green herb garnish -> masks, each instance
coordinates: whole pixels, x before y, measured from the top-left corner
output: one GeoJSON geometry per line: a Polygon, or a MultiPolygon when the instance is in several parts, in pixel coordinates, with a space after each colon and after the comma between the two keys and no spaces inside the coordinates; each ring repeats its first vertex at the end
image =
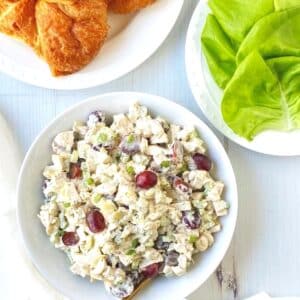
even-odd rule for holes
{"type": "Polygon", "coordinates": [[[192,236],[189,236],[189,243],[193,244],[197,241],[198,237],[194,235],[190,235],[192,236]]]}
{"type": "Polygon", "coordinates": [[[92,202],[95,203],[99,203],[102,198],[103,197],[99,194],[95,194],[92,199],[92,202]]]}
{"type": "Polygon", "coordinates": [[[187,162],[186,164],[185,162],[181,164],[178,169],[178,173],[176,174],[181,174],[188,170],[188,167],[187,162]]]}
{"type": "Polygon", "coordinates": [[[128,136],[127,139],[127,143],[133,143],[135,140],[134,134],[133,136],[132,134],[128,136]]]}
{"type": "Polygon", "coordinates": [[[64,208],[67,208],[71,206],[71,203],[67,202],[69,203],[65,203],[63,204],[64,208]]]}
{"type": "Polygon", "coordinates": [[[133,167],[131,166],[127,166],[126,169],[127,173],[131,175],[134,175],[135,173],[135,171],[133,167]]]}
{"type": "Polygon", "coordinates": [[[135,249],[129,249],[128,251],[127,249],[126,255],[127,255],[131,256],[136,254],[136,253],[135,249]]]}
{"type": "Polygon", "coordinates": [[[133,240],[131,246],[133,249],[137,248],[138,244],[139,246],[139,241],[137,238],[133,240]]]}
{"type": "Polygon", "coordinates": [[[162,163],[160,164],[162,168],[166,168],[170,167],[170,161],[162,161],[164,162],[160,162],[162,163]]]}
{"type": "Polygon", "coordinates": [[[55,235],[56,237],[60,237],[64,234],[64,230],[60,228],[59,228],[55,235]]]}
{"type": "Polygon", "coordinates": [[[93,185],[94,183],[93,177],[92,179],[91,177],[86,179],[86,184],[89,185],[93,185]]]}
{"type": "Polygon", "coordinates": [[[108,140],[108,135],[105,133],[100,133],[98,137],[98,141],[102,143],[105,142],[109,141],[108,140]]]}

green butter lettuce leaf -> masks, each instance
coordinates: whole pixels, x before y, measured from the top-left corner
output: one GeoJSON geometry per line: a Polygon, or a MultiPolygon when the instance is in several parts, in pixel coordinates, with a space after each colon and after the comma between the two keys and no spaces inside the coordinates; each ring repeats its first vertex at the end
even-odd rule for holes
{"type": "Polygon", "coordinates": [[[283,91],[288,103],[287,107],[289,118],[289,129],[300,128],[300,57],[286,56],[288,57],[283,57],[271,59],[266,62],[272,70],[276,74],[281,86],[282,91],[283,91]]]}
{"type": "Polygon", "coordinates": [[[300,5],[299,7],[272,13],[259,20],[253,27],[242,43],[237,54],[237,64],[241,63],[245,57],[254,50],[258,50],[265,59],[276,57],[287,56],[300,56],[300,5]]]}
{"type": "Polygon", "coordinates": [[[202,48],[212,75],[217,83],[224,91],[221,107],[224,120],[235,133],[251,141],[258,134],[265,130],[289,131],[300,127],[300,0],[209,0],[209,5],[213,13],[208,16],[201,38],[202,48]]]}
{"type": "Polygon", "coordinates": [[[211,72],[216,82],[221,88],[225,88],[227,84],[233,75],[236,68],[235,57],[236,54],[228,37],[224,32],[218,22],[214,16],[210,14],[207,18],[206,23],[203,30],[201,38],[203,52],[207,60],[208,65],[211,72]]]}
{"type": "Polygon", "coordinates": [[[276,11],[283,10],[289,8],[291,8],[299,6],[300,4],[299,0],[274,0],[274,6],[276,11]]]}
{"type": "Polygon", "coordinates": [[[300,59],[296,57],[273,58],[267,64],[257,52],[252,52],[238,67],[232,79],[225,90],[221,108],[224,120],[233,131],[237,134],[251,140],[259,133],[268,129],[287,131],[300,127],[300,99],[299,95],[300,77],[300,59]]]}
{"type": "Polygon", "coordinates": [[[244,38],[253,25],[257,21],[264,16],[274,11],[274,0],[209,0],[208,4],[217,20],[221,25],[224,31],[229,37],[231,39],[239,44],[244,38]]]}
{"type": "Polygon", "coordinates": [[[255,21],[274,10],[273,0],[256,1],[242,0],[210,0],[209,5],[215,15],[208,15],[201,37],[202,48],[208,64],[211,73],[219,87],[224,89],[235,71],[236,67],[236,54],[241,42],[255,21]]]}

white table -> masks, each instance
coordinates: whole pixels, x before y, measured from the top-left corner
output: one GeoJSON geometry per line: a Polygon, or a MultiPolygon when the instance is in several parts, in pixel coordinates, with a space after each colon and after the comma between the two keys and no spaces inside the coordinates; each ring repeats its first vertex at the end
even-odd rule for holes
{"type": "MultiPolygon", "coordinates": [[[[290,158],[277,158],[254,153],[235,145],[218,134],[230,156],[238,180],[240,208],[236,233],[230,249],[226,256],[219,271],[211,277],[202,287],[189,297],[190,300],[219,300],[242,299],[262,290],[267,290],[272,296],[292,295],[300,295],[300,227],[298,221],[300,217],[300,190],[299,175],[300,157],[290,158]]],[[[192,96],[188,86],[185,73],[184,56],[185,36],[188,24],[197,1],[193,0],[187,0],[176,26],[167,40],[155,55],[134,72],[108,85],[87,90],[70,92],[48,90],[32,87],[0,74],[0,110],[7,119],[20,142],[20,147],[25,152],[37,134],[50,120],[67,107],[87,97],[107,92],[127,90],[139,91],[162,95],[187,107],[206,121],[203,117],[192,96]]],[[[1,299],[10,300],[5,295],[1,295],[1,299]]]]}

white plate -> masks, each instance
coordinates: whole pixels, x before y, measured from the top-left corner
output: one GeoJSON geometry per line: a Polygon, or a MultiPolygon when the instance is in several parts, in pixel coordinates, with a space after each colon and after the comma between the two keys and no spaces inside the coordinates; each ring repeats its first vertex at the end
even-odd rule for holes
{"type": "Polygon", "coordinates": [[[0,70],[20,80],[37,86],[54,89],[83,89],[107,83],[124,75],[136,68],[154,53],[163,42],[173,27],[178,17],[185,0],[158,0],[156,3],[141,11],[133,15],[109,15],[110,35],[107,41],[97,57],[86,67],[82,70],[72,75],[56,78],[51,75],[47,64],[42,60],[36,56],[32,49],[13,39],[4,35],[0,34],[0,70]]]}
{"type": "Polygon", "coordinates": [[[230,204],[229,214],[222,219],[223,230],[216,235],[216,241],[212,248],[201,256],[200,260],[196,259],[196,264],[185,276],[177,278],[158,278],[146,289],[138,295],[135,299],[151,300],[155,299],[174,300],[181,300],[196,289],[212,274],[223,258],[232,238],[237,218],[237,191],[235,178],[230,161],[219,140],[205,124],[189,111],[173,102],[160,97],[145,94],[124,92],[97,96],[72,107],[58,117],[37,137],[25,158],[20,174],[18,186],[18,206],[17,210],[19,223],[25,244],[29,254],[38,270],[54,287],[73,300],[93,300],[97,299],[106,300],[112,299],[106,292],[101,282],[92,284],[87,280],[74,275],[69,271],[69,262],[64,253],[54,248],[47,237],[45,231],[37,217],[43,198],[41,190],[42,182],[42,171],[44,167],[50,160],[51,140],[58,133],[71,127],[74,120],[84,120],[90,112],[99,109],[114,114],[128,111],[128,107],[130,103],[137,100],[148,107],[153,115],[160,115],[175,123],[185,125],[193,124],[199,131],[206,144],[215,166],[215,172],[214,176],[225,183],[226,189],[224,197],[230,204]]]}
{"type": "Polygon", "coordinates": [[[185,54],[187,74],[190,86],[193,94],[198,104],[205,115],[214,126],[227,137],[238,144],[249,149],[266,154],[282,156],[289,156],[300,155],[300,130],[289,132],[266,131],[256,136],[254,140],[250,142],[245,139],[238,136],[227,126],[222,117],[220,106],[222,96],[222,92],[213,79],[211,75],[203,53],[201,47],[200,38],[207,16],[210,11],[206,1],[200,0],[191,20],[189,27],[187,36],[185,54]]]}

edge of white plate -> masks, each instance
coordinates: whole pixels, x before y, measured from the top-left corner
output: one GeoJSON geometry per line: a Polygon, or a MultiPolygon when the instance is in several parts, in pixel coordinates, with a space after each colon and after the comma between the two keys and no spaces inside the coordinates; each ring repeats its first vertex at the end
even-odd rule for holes
{"type": "MultiPolygon", "coordinates": [[[[123,70],[121,70],[109,76],[100,78],[99,75],[96,79],[88,80],[84,80],[84,84],[80,84],[80,80],[72,80],[72,77],[62,77],[69,79],[66,81],[54,81],[50,80],[50,82],[39,78],[37,73],[30,75],[30,70],[25,67],[21,68],[15,61],[0,53],[0,71],[16,79],[21,81],[35,86],[49,89],[64,90],[78,90],[85,89],[102,85],[113,81],[124,76],[137,68],[151,57],[159,48],[164,42],[174,27],[183,7],[184,0],[176,0],[177,4],[174,14],[167,27],[161,31],[159,39],[155,40],[151,48],[144,48],[143,54],[139,56],[139,59],[129,67],[123,70]]],[[[151,9],[150,7],[145,9],[151,9]]]]}

